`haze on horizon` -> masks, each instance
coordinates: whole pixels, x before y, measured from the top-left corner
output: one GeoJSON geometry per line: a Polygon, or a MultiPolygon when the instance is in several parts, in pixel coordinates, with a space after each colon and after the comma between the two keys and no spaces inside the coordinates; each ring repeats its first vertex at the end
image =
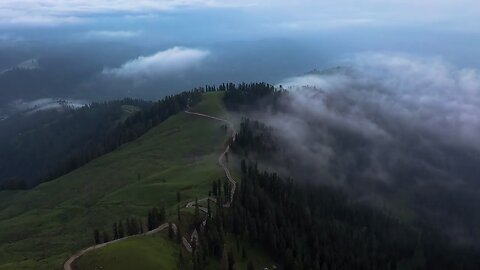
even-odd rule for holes
{"type": "Polygon", "coordinates": [[[450,1],[398,1],[365,0],[360,4],[353,0],[325,1],[302,0],[293,2],[289,1],[174,0],[170,1],[84,0],[66,1],[44,0],[5,0],[0,2],[0,107],[58,98],[87,101],[129,97],[156,99],[168,94],[207,84],[215,84],[224,82],[265,81],[274,84],[287,78],[300,75],[314,69],[321,69],[341,65],[360,54],[369,53],[401,53],[420,58],[438,58],[460,68],[480,69],[480,37],[477,25],[480,19],[480,3],[472,0],[450,1]],[[29,74],[6,74],[13,70],[29,74]],[[39,71],[41,76],[30,75],[39,71]],[[20,83],[23,75],[27,82],[20,83]]]}

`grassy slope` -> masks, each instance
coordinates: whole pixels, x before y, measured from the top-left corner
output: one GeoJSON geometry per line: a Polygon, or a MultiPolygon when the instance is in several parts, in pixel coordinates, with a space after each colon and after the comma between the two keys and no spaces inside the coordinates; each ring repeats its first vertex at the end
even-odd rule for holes
{"type": "MultiPolygon", "coordinates": [[[[170,241],[164,231],[157,239],[162,245],[152,245],[152,236],[139,236],[135,238],[135,241],[123,243],[116,243],[101,249],[92,251],[81,257],[76,265],[79,270],[85,270],[102,269],[106,270],[111,269],[173,269],[178,269],[179,246],[174,242],[170,241]],[[166,263],[154,259],[159,257],[168,262],[166,263]],[[123,258],[119,258],[119,254],[122,254],[123,258]],[[140,248],[141,252],[135,250],[140,248]]],[[[264,269],[264,267],[271,267],[275,264],[266,251],[259,246],[243,240],[239,240],[239,250],[237,247],[237,242],[233,236],[227,236],[226,243],[227,250],[231,250],[235,258],[235,269],[247,269],[247,264],[250,260],[256,269],[264,269]],[[246,250],[246,258],[243,258],[242,249],[246,250]]],[[[182,234],[189,238],[192,229],[189,222],[193,220],[193,209],[184,209],[182,211],[182,234]]],[[[235,155],[230,156],[229,168],[234,179],[239,180],[241,175],[239,166],[240,160],[235,155]]],[[[207,269],[220,269],[220,261],[209,259],[207,269]]],[[[191,110],[193,111],[202,112],[212,112],[209,108],[202,105],[191,110]]],[[[190,254],[183,249],[183,254],[186,259],[190,258],[190,254]]],[[[175,215],[170,218],[177,224],[179,223],[175,215]]],[[[205,195],[198,197],[202,199],[205,195]]]]}
{"type": "MultiPolygon", "coordinates": [[[[176,191],[181,189],[183,202],[205,195],[210,186],[211,181],[222,176],[222,171],[216,164],[216,159],[222,148],[225,133],[217,122],[199,117],[195,117],[182,113],[170,118],[134,142],[125,145],[113,152],[95,160],[83,167],[69,174],[25,192],[9,193],[0,193],[0,269],[60,269],[63,262],[71,253],[91,244],[92,232],[93,228],[104,228],[110,232],[110,224],[117,219],[133,215],[145,216],[148,209],[154,205],[166,204],[173,215],[175,209],[176,191]]],[[[194,110],[216,115],[222,115],[224,111],[219,92],[206,95],[203,101],[194,110]]]]}
{"type": "MultiPolygon", "coordinates": [[[[149,236],[141,236],[128,239],[89,253],[78,260],[76,267],[80,269],[91,270],[97,269],[110,270],[126,270],[137,269],[148,270],[171,269],[176,269],[178,266],[180,245],[175,242],[170,240],[166,236],[157,234],[149,236]]],[[[189,255],[185,253],[184,256],[188,257],[189,255]]]]}

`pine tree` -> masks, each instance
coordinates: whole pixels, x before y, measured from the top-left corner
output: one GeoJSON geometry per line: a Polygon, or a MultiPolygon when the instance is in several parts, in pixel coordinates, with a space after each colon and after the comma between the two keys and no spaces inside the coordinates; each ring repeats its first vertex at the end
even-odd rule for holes
{"type": "Polygon", "coordinates": [[[101,242],[100,237],[100,233],[98,229],[95,229],[94,232],[94,240],[95,244],[100,244],[101,242]]]}
{"type": "Polygon", "coordinates": [[[123,238],[125,235],[123,224],[122,220],[121,222],[120,220],[118,223],[118,232],[119,238],[123,238]]]}
{"type": "Polygon", "coordinates": [[[217,181],[213,181],[212,184],[212,188],[213,196],[217,196],[218,192],[217,194],[217,181]]]}
{"type": "Polygon", "coordinates": [[[117,226],[117,225],[116,221],[115,224],[114,222],[112,227],[113,233],[113,239],[117,239],[119,238],[119,234],[117,226]]]}
{"type": "Polygon", "coordinates": [[[147,226],[148,230],[152,230],[154,228],[153,221],[152,212],[151,209],[148,213],[147,222],[147,226]]]}
{"type": "Polygon", "coordinates": [[[179,268],[182,269],[183,269],[184,265],[185,265],[185,261],[184,259],[182,247],[180,245],[179,260],[179,268]]]}
{"type": "Polygon", "coordinates": [[[169,226],[168,230],[168,234],[169,238],[173,240],[174,236],[175,236],[174,232],[173,225],[170,221],[168,225],[169,226]]]}
{"type": "Polygon", "coordinates": [[[234,268],[235,263],[235,259],[232,251],[230,250],[228,253],[228,264],[229,264],[228,268],[229,270],[233,270],[234,268]]]}
{"type": "Polygon", "coordinates": [[[177,239],[177,241],[180,245],[182,242],[182,237],[180,227],[180,223],[177,227],[177,235],[176,233],[177,239]]]}
{"type": "Polygon", "coordinates": [[[131,218],[132,235],[135,235],[139,233],[139,226],[137,218],[131,218]]]}
{"type": "Polygon", "coordinates": [[[225,201],[228,202],[230,201],[230,183],[227,178],[226,180],[225,178],[224,183],[224,191],[225,201]]]}
{"type": "Polygon", "coordinates": [[[208,198],[207,201],[207,211],[208,219],[212,218],[211,217],[211,211],[210,202],[210,198],[208,198]]]}
{"type": "Polygon", "coordinates": [[[221,269],[224,270],[229,270],[229,260],[227,251],[225,245],[223,248],[221,263],[221,269]]]}
{"type": "Polygon", "coordinates": [[[249,259],[247,266],[247,270],[254,270],[254,268],[253,264],[249,259]]]}
{"type": "Polygon", "coordinates": [[[200,216],[198,203],[198,199],[196,197],[195,202],[195,207],[194,216],[195,222],[195,226],[198,227],[200,223],[200,216]]]}
{"type": "Polygon", "coordinates": [[[144,225],[142,220],[140,218],[139,225],[139,233],[142,234],[144,233],[144,225]]]}
{"type": "Polygon", "coordinates": [[[110,241],[110,239],[107,233],[108,232],[103,231],[103,242],[106,243],[110,241]]]}
{"type": "Polygon", "coordinates": [[[222,184],[221,178],[220,180],[219,178],[217,185],[217,197],[220,198],[221,198],[222,194],[221,190],[222,184]]]}
{"type": "Polygon", "coordinates": [[[160,223],[160,219],[159,221],[160,215],[157,207],[153,207],[152,212],[152,229],[154,229],[158,227],[160,223]]]}
{"type": "Polygon", "coordinates": [[[131,223],[129,218],[126,218],[125,223],[126,229],[126,233],[128,236],[132,235],[132,230],[131,223]]]}
{"type": "Polygon", "coordinates": [[[247,170],[247,168],[246,164],[245,159],[242,159],[241,164],[241,170],[242,174],[246,174],[247,170]]]}
{"type": "Polygon", "coordinates": [[[166,217],[166,211],[164,206],[162,206],[159,213],[159,224],[157,226],[164,221],[165,221],[166,217]]]}

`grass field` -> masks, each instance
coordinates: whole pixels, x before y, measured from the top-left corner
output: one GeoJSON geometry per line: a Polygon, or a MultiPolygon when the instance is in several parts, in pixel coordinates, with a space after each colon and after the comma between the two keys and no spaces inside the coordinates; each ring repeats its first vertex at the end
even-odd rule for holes
{"type": "MultiPolygon", "coordinates": [[[[151,206],[167,205],[167,213],[174,215],[176,207],[176,192],[180,189],[182,196],[182,205],[188,201],[207,194],[212,181],[223,176],[221,168],[215,165],[226,135],[220,123],[207,119],[181,113],[168,119],[137,140],[91,162],[85,166],[53,181],[41,185],[31,190],[19,192],[0,192],[0,269],[61,269],[64,261],[74,252],[92,244],[92,232],[94,228],[103,229],[110,232],[111,225],[114,221],[132,216],[145,217],[151,206]]],[[[220,97],[221,93],[210,93],[205,95],[203,101],[191,110],[219,116],[225,113],[220,97]]]]}
{"type": "MultiPolygon", "coordinates": [[[[136,237],[134,241],[128,240],[124,242],[115,243],[103,249],[91,251],[80,258],[77,265],[78,270],[109,269],[170,269],[179,269],[178,262],[179,248],[178,244],[169,240],[164,231],[161,236],[153,237],[146,237],[144,236],[136,237]],[[152,244],[152,239],[159,239],[157,244],[152,244]],[[121,259],[118,258],[119,254],[124,254],[125,257],[121,259]],[[165,261],[158,260],[160,258],[165,261]]],[[[226,246],[227,250],[232,251],[235,258],[235,269],[247,269],[248,262],[252,262],[255,269],[264,269],[264,267],[271,267],[275,264],[268,254],[261,247],[243,240],[238,240],[238,246],[236,240],[232,235],[227,235],[226,242],[226,246]]],[[[193,208],[186,209],[184,207],[181,212],[182,218],[181,227],[182,235],[189,238],[193,228],[191,224],[193,221],[193,208]]],[[[238,182],[240,179],[240,170],[239,165],[240,161],[236,156],[231,156],[229,167],[232,175],[238,182]]],[[[208,258],[206,269],[219,269],[221,266],[220,261],[213,258],[208,258]]],[[[204,103],[191,111],[209,112],[208,107],[203,107],[204,103]]],[[[182,247],[184,258],[189,258],[190,254],[182,247]]],[[[171,216],[171,220],[178,224],[177,216],[171,216]]],[[[200,195],[199,199],[205,197],[200,195]]]]}
{"type": "MultiPolygon", "coordinates": [[[[178,269],[179,256],[180,250],[180,245],[174,241],[171,240],[163,234],[157,234],[155,235],[134,237],[114,244],[101,249],[95,250],[78,259],[75,266],[79,269],[86,270],[94,270],[98,269],[107,270],[128,270],[137,269],[148,270],[171,269],[178,269]]],[[[184,253],[185,258],[189,258],[189,254],[184,253]]]]}

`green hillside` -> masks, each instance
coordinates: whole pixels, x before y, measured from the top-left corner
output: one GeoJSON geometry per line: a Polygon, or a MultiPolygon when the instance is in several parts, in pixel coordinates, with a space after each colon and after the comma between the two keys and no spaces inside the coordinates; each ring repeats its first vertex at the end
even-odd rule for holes
{"type": "MultiPolygon", "coordinates": [[[[85,166],[53,181],[41,185],[31,190],[14,193],[10,192],[0,192],[0,269],[61,269],[64,260],[76,251],[92,244],[92,232],[94,228],[110,231],[113,222],[135,215],[145,217],[151,206],[167,205],[167,215],[174,215],[176,207],[176,193],[179,189],[182,194],[182,204],[197,197],[203,197],[208,191],[212,181],[223,176],[222,170],[215,163],[223,147],[226,131],[221,128],[222,123],[181,113],[168,119],[134,142],[124,145],[119,149],[89,163],[85,166]]],[[[221,115],[225,113],[221,99],[221,93],[210,93],[204,95],[202,102],[192,109],[213,115],[221,115]]]]}
{"type": "MultiPolygon", "coordinates": [[[[0,122],[0,190],[10,190],[31,188],[45,181],[54,179],[84,165],[85,163],[102,154],[101,150],[106,150],[102,153],[110,152],[109,145],[103,142],[103,138],[112,138],[121,131],[116,129],[119,124],[128,126],[124,121],[140,110],[148,111],[154,109],[154,103],[140,100],[125,99],[100,103],[92,103],[76,109],[66,106],[61,108],[19,113],[12,116],[0,122]],[[99,144],[103,147],[93,147],[99,144]]],[[[122,131],[129,130],[122,127],[122,131]]]]}
{"type": "MultiPolygon", "coordinates": [[[[180,246],[175,242],[160,234],[134,237],[114,244],[98,250],[91,252],[80,258],[75,266],[80,269],[97,269],[100,267],[105,270],[111,269],[120,270],[140,269],[145,270],[172,269],[176,269],[178,262],[180,246]]],[[[183,256],[189,256],[186,252],[183,256]]]]}
{"type": "MultiPolygon", "coordinates": [[[[111,270],[123,270],[140,269],[144,270],[153,269],[178,269],[180,248],[182,248],[186,264],[188,264],[191,254],[187,252],[176,242],[169,239],[166,232],[148,236],[136,236],[110,245],[106,247],[88,252],[77,260],[74,266],[81,270],[92,270],[96,269],[111,270]]],[[[230,235],[226,240],[226,249],[233,252],[235,259],[235,269],[247,269],[247,261],[252,262],[256,269],[262,269],[276,264],[270,257],[268,253],[259,246],[243,240],[239,240],[239,245],[237,245],[235,239],[230,235]]],[[[207,269],[219,269],[221,266],[221,262],[209,257],[207,269]]]]}

